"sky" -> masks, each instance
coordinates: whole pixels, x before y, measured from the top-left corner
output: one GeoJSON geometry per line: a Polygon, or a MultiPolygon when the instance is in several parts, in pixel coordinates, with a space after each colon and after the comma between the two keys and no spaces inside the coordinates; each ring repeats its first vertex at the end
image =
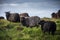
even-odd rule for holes
{"type": "Polygon", "coordinates": [[[20,13],[18,14],[23,13],[27,13],[31,16],[38,16],[42,18],[45,17],[51,18],[51,14],[54,12],[58,12],[56,11],[60,10],[60,0],[0,0],[0,16],[4,16],[5,18],[5,12],[10,11],[12,13],[20,13]]]}

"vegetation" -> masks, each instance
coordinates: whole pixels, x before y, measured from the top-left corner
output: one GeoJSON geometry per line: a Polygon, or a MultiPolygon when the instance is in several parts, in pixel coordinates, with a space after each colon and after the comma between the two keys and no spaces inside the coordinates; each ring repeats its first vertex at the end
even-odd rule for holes
{"type": "MultiPolygon", "coordinates": [[[[29,28],[28,26],[28,28],[24,26],[23,26],[19,23],[18,22],[16,23],[10,22],[6,20],[2,19],[0,19],[0,40],[60,40],[60,19],[51,19],[47,18],[50,19],[48,20],[55,21],[57,25],[57,30],[54,36],[47,34],[44,35],[42,32],[41,28],[40,27],[36,28],[38,27],[29,28]]],[[[45,20],[46,20],[46,19],[45,18],[45,20]]]]}

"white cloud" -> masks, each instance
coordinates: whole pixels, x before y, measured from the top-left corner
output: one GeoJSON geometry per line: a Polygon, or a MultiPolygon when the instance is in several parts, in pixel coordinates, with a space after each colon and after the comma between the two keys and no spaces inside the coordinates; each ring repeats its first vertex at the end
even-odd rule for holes
{"type": "Polygon", "coordinates": [[[19,4],[15,4],[11,3],[12,4],[0,4],[0,6],[17,6],[19,4]]]}
{"type": "Polygon", "coordinates": [[[11,6],[18,6],[18,4],[8,4],[11,6]]]}

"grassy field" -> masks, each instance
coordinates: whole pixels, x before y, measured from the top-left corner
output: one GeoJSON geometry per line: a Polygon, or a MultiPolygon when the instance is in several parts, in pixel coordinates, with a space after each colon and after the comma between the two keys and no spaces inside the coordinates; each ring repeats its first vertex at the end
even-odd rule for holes
{"type": "MultiPolygon", "coordinates": [[[[1,19],[0,22],[0,40],[60,40],[60,19],[51,19],[47,18],[47,20],[55,21],[57,25],[57,30],[54,36],[50,35],[46,33],[45,35],[43,34],[40,27],[36,28],[38,27],[28,28],[26,27],[21,25],[21,24],[17,22],[17,23],[10,22],[6,20],[1,19]]],[[[46,20],[45,18],[44,20],[46,20]]]]}

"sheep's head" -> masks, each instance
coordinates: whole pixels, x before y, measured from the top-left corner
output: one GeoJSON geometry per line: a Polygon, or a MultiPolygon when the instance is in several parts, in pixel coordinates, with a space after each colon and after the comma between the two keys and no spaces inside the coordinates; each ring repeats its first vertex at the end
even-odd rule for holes
{"type": "Polygon", "coordinates": [[[42,20],[39,22],[40,25],[44,25],[45,21],[46,20],[42,20]]]}

